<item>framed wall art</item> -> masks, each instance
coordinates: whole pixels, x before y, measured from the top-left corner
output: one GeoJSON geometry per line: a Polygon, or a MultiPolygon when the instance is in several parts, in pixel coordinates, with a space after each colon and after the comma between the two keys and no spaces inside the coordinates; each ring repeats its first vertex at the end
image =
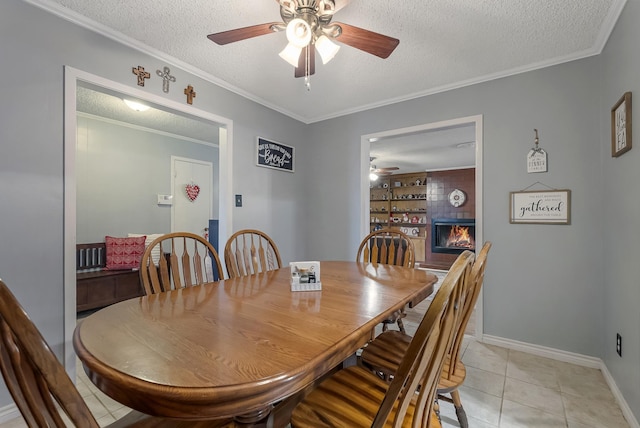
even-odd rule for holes
{"type": "Polygon", "coordinates": [[[288,146],[278,142],[270,141],[260,137],[257,137],[257,165],[260,166],[294,173],[294,147],[288,146]]]}
{"type": "Polygon", "coordinates": [[[514,224],[518,223],[527,224],[570,224],[571,191],[566,189],[561,190],[542,190],[510,192],[510,223],[514,224]]]}
{"type": "Polygon", "coordinates": [[[631,92],[626,92],[615,105],[611,110],[611,143],[612,157],[617,157],[628,151],[632,148],[632,115],[631,92]]]}

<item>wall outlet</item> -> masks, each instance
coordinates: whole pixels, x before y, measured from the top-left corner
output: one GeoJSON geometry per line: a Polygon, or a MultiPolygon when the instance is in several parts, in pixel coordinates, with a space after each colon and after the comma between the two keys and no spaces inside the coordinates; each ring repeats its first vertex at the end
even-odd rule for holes
{"type": "Polygon", "coordinates": [[[235,197],[235,206],[238,207],[242,207],[242,195],[240,194],[236,194],[235,197]]]}
{"type": "Polygon", "coordinates": [[[616,350],[617,354],[621,357],[622,355],[622,351],[621,336],[618,332],[616,338],[616,350]]]}

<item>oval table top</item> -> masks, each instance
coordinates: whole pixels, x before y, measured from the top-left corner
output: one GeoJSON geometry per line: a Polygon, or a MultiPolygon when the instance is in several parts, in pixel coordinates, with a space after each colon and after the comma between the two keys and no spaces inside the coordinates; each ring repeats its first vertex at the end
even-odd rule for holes
{"type": "Polygon", "coordinates": [[[408,303],[425,297],[432,293],[437,277],[427,271],[387,265],[375,265],[331,260],[320,264],[322,291],[290,292],[290,272],[289,268],[146,296],[114,304],[89,316],[79,323],[74,333],[74,347],[89,377],[96,386],[114,399],[131,408],[153,415],[185,419],[198,419],[237,416],[263,411],[266,407],[299,391],[346,359],[367,341],[373,328],[385,318],[408,303]]]}

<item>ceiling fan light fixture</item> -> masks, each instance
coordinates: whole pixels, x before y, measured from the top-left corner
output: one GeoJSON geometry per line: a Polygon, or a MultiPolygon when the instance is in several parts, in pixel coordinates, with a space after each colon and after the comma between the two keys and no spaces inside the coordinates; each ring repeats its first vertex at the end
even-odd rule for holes
{"type": "Polygon", "coordinates": [[[126,99],[123,99],[123,102],[130,108],[135,111],[142,112],[143,112],[149,109],[150,107],[144,104],[134,101],[126,99]]]}
{"type": "Polygon", "coordinates": [[[369,175],[370,182],[371,181],[375,181],[379,178],[378,175],[372,172],[369,175]]]}
{"type": "Polygon", "coordinates": [[[315,45],[316,49],[320,55],[323,64],[327,64],[336,54],[339,50],[340,46],[332,42],[326,35],[322,35],[316,40],[315,45]]]}
{"type": "Polygon", "coordinates": [[[298,62],[302,49],[290,43],[279,53],[279,56],[293,66],[296,67],[298,66],[298,62]]]}
{"type": "Polygon", "coordinates": [[[310,25],[304,20],[299,18],[295,18],[287,24],[286,35],[289,43],[301,49],[308,45],[311,41],[312,33],[310,25]]]}

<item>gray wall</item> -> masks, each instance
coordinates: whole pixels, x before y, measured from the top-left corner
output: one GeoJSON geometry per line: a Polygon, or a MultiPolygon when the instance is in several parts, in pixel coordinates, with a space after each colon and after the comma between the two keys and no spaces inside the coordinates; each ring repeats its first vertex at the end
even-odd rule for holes
{"type": "Polygon", "coordinates": [[[601,167],[603,172],[602,187],[604,212],[600,226],[603,230],[603,249],[602,253],[605,283],[603,284],[604,330],[602,357],[629,405],[634,411],[636,418],[640,418],[640,311],[638,307],[640,300],[640,265],[637,260],[637,244],[640,240],[640,228],[638,224],[640,213],[640,191],[636,185],[640,180],[640,81],[640,54],[638,50],[640,3],[636,1],[628,1],[616,27],[610,38],[601,58],[603,87],[600,108],[601,167]],[[617,158],[611,157],[610,144],[610,122],[609,111],[626,91],[631,91],[633,108],[632,117],[635,143],[630,151],[617,158]],[[622,358],[615,353],[615,333],[620,333],[623,339],[622,358]]]}
{"type": "Polygon", "coordinates": [[[78,119],[78,148],[76,156],[76,226],[78,243],[103,242],[105,236],[125,236],[129,233],[169,233],[171,229],[171,205],[157,205],[157,194],[172,194],[171,183],[171,155],[211,162],[214,170],[214,179],[212,185],[214,205],[213,212],[217,214],[218,184],[217,180],[218,162],[218,148],[134,128],[125,125],[108,122],[81,115],[78,119]]]}
{"type": "Polygon", "coordinates": [[[314,160],[305,179],[313,194],[320,195],[324,206],[340,207],[346,221],[336,222],[321,211],[308,210],[307,214],[314,227],[309,229],[316,258],[352,258],[357,248],[359,229],[355,226],[360,212],[359,199],[351,197],[359,192],[359,162],[360,136],[364,134],[455,118],[482,114],[484,125],[483,205],[484,239],[494,243],[488,264],[484,292],[484,329],[487,334],[593,356],[601,356],[603,341],[603,293],[602,230],[599,226],[602,215],[599,104],[599,58],[591,58],[377,109],[312,125],[308,157],[314,160]],[[538,181],[550,187],[572,189],[572,225],[510,225],[509,220],[509,192],[526,188],[538,181]],[[539,129],[540,145],[549,153],[549,173],[527,175],[525,158],[534,141],[534,128],[539,129]],[[338,150],[342,157],[332,156],[338,150]]]}
{"type": "MultiPolygon", "coordinates": [[[[234,120],[233,193],[243,193],[245,206],[233,210],[234,229],[251,226],[263,229],[276,238],[284,259],[353,259],[359,240],[360,135],[479,114],[484,116],[483,214],[485,239],[494,243],[486,274],[484,300],[484,328],[486,334],[603,358],[636,416],[640,415],[638,364],[640,359],[638,263],[632,257],[639,229],[633,222],[640,208],[633,187],[638,177],[638,147],[614,160],[609,153],[609,109],[625,91],[639,89],[640,55],[635,48],[640,32],[636,25],[640,12],[637,2],[629,2],[603,55],[309,125],[299,123],[176,69],[177,81],[192,83],[198,92],[197,107],[234,120]],[[572,190],[572,225],[511,225],[508,221],[508,192],[525,188],[538,181],[553,188],[567,188],[572,190]],[[257,135],[296,147],[296,174],[255,167],[255,139],[257,135]],[[549,173],[527,175],[524,157],[533,144],[533,128],[539,129],[541,147],[549,153],[549,173]],[[621,332],[625,341],[622,359],[613,353],[615,332],[621,332]],[[605,228],[604,219],[616,226],[605,228]],[[312,195],[314,204],[303,203],[312,195]]],[[[6,244],[0,247],[0,276],[8,282],[57,352],[61,351],[63,323],[62,265],[63,175],[62,71],[65,64],[133,87],[130,66],[140,64],[153,71],[165,64],[15,0],[0,2],[0,57],[11,59],[3,69],[0,132],[0,236],[6,244]]],[[[0,388],[0,407],[10,402],[7,392],[0,388]]],[[[180,90],[165,96],[183,103],[180,90]]],[[[160,87],[147,89],[163,97],[160,87]]]]}
{"type": "MultiPolygon", "coordinates": [[[[57,354],[61,356],[63,347],[63,162],[64,146],[63,123],[63,71],[65,65],[136,88],[135,76],[131,72],[131,66],[143,65],[148,70],[162,69],[166,63],[79,27],[19,0],[0,1],[0,55],[4,70],[0,85],[2,100],[0,104],[0,203],[0,277],[9,285],[57,354]]],[[[177,79],[170,94],[164,94],[160,85],[146,84],[144,91],[184,104],[186,99],[179,88],[192,84],[198,94],[193,107],[233,120],[233,193],[244,194],[244,208],[233,208],[233,229],[256,227],[270,234],[278,243],[284,262],[303,254],[303,245],[290,231],[303,230],[302,219],[295,202],[300,191],[300,171],[293,174],[255,167],[255,145],[257,135],[297,147],[305,138],[307,126],[187,73],[176,66],[170,66],[177,79]]],[[[0,385],[0,408],[12,402],[4,385],[0,385]]]]}

